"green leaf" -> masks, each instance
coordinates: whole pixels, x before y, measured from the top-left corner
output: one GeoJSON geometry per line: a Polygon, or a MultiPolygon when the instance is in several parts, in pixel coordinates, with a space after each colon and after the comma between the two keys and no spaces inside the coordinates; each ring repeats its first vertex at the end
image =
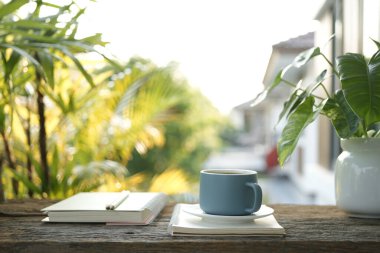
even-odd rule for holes
{"type": "Polygon", "coordinates": [[[35,33],[30,30],[31,31],[27,31],[19,29],[14,29],[12,28],[11,30],[12,34],[21,36],[22,38],[22,40],[34,41],[38,42],[53,43],[58,43],[61,41],[58,39],[54,38],[50,36],[42,35],[35,33]]]}
{"type": "Polygon", "coordinates": [[[279,116],[278,122],[280,122],[283,118],[284,116],[288,117],[300,103],[304,100],[306,93],[301,91],[300,89],[296,89],[290,96],[288,100],[284,103],[283,108],[279,116]]]}
{"type": "MultiPolygon", "coordinates": [[[[75,26],[74,28],[75,32],[74,30],[75,34],[77,29],[77,21],[79,17],[83,14],[84,14],[85,9],[80,9],[76,15],[70,18],[72,19],[68,22],[66,24],[59,32],[55,34],[55,37],[60,38],[65,37],[65,36],[69,30],[73,25],[75,26]]],[[[70,38],[72,35],[72,34],[68,37],[70,38]]],[[[74,39],[74,36],[71,38],[74,39]]]]}
{"type": "Polygon", "coordinates": [[[337,58],[337,68],[345,98],[352,109],[364,122],[366,126],[368,126],[376,122],[380,121],[380,50],[373,55],[368,64],[367,63],[363,55],[358,54],[348,53],[337,58]]]}
{"type": "Polygon", "coordinates": [[[57,29],[55,25],[49,23],[45,23],[40,21],[33,20],[27,19],[29,20],[21,20],[14,22],[4,22],[0,24],[5,27],[16,28],[14,27],[26,28],[42,30],[48,30],[57,29]]]}
{"type": "Polygon", "coordinates": [[[80,53],[92,52],[96,52],[96,51],[92,45],[89,45],[82,42],[76,41],[70,41],[64,40],[66,41],[62,41],[61,44],[67,47],[71,52],[80,53]]]}
{"type": "Polygon", "coordinates": [[[304,51],[297,56],[296,57],[292,63],[292,66],[299,68],[309,62],[312,58],[321,54],[320,49],[319,47],[314,47],[304,51]]]}
{"type": "Polygon", "coordinates": [[[287,65],[287,66],[280,70],[276,76],[273,82],[272,83],[268,88],[269,91],[273,90],[275,88],[282,82],[283,78],[283,77],[286,73],[292,66],[293,65],[287,65]]]}
{"type": "Polygon", "coordinates": [[[333,98],[329,98],[323,108],[321,112],[328,117],[332,123],[336,131],[340,138],[349,138],[353,136],[357,131],[359,127],[360,119],[352,110],[348,104],[345,98],[342,90],[338,90],[333,98]]]}
{"type": "Polygon", "coordinates": [[[5,104],[1,103],[0,104],[0,133],[4,133],[5,129],[5,124],[6,118],[5,109],[4,111],[5,104]]]}
{"type": "Polygon", "coordinates": [[[325,76],[328,70],[324,70],[316,77],[314,81],[307,86],[305,90],[298,88],[302,86],[300,81],[299,83],[294,91],[290,96],[288,100],[284,103],[283,109],[280,114],[278,121],[279,123],[285,115],[287,118],[305,99],[307,97],[311,95],[314,89],[320,85],[325,79],[325,76]]]}
{"type": "Polygon", "coordinates": [[[90,84],[92,88],[93,86],[94,88],[95,84],[91,76],[85,69],[81,63],[75,56],[74,54],[73,54],[69,51],[65,49],[60,50],[66,55],[73,61],[77,68],[85,78],[89,84],[90,84]]]}
{"type": "Polygon", "coordinates": [[[93,190],[97,188],[104,183],[103,180],[105,175],[110,175],[116,178],[121,179],[126,177],[128,171],[126,167],[121,164],[117,162],[108,160],[102,161],[94,161],[84,165],[78,165],[73,168],[70,181],[72,182],[70,187],[79,189],[82,191],[86,191],[93,190]]]}
{"type": "Polygon", "coordinates": [[[313,111],[314,103],[314,97],[310,96],[305,99],[289,117],[288,121],[282,132],[281,136],[278,142],[277,148],[279,157],[279,162],[282,167],[286,161],[293,152],[303,131],[316,117],[321,109],[322,108],[317,108],[317,110],[313,111]]]}
{"type": "Polygon", "coordinates": [[[60,162],[59,156],[59,152],[58,147],[59,146],[55,145],[53,147],[52,157],[52,161],[49,167],[50,169],[50,187],[52,192],[58,192],[60,187],[59,178],[59,160],[60,162]]]}
{"type": "Polygon", "coordinates": [[[25,58],[34,65],[37,71],[43,75],[44,75],[43,69],[37,60],[26,51],[19,47],[7,44],[2,43],[1,42],[0,47],[5,48],[10,48],[14,51],[19,54],[23,57],[25,58]]]}
{"type": "Polygon", "coordinates": [[[290,109],[295,102],[295,101],[298,97],[297,90],[296,90],[289,96],[288,100],[283,103],[283,107],[281,113],[280,111],[279,117],[277,123],[277,124],[282,120],[285,115],[288,115],[288,113],[290,109]]]}
{"type": "Polygon", "coordinates": [[[380,42],[377,41],[371,38],[371,39],[376,45],[379,50],[380,48],[380,42]]]}
{"type": "Polygon", "coordinates": [[[324,70],[316,77],[314,81],[307,86],[305,90],[300,89],[300,82],[297,86],[297,88],[290,97],[288,101],[284,103],[284,107],[282,112],[281,113],[278,121],[280,121],[284,116],[288,117],[304,100],[312,94],[313,90],[317,87],[325,80],[325,76],[328,70],[324,70]]]}
{"type": "Polygon", "coordinates": [[[70,40],[74,40],[78,30],[78,24],[73,24],[74,28],[72,29],[70,34],[68,38],[70,40]]]}
{"type": "Polygon", "coordinates": [[[100,33],[96,33],[96,34],[91,36],[80,39],[80,41],[86,44],[91,45],[96,45],[105,46],[109,43],[107,42],[102,41],[102,34],[100,33]]]}
{"type": "Polygon", "coordinates": [[[68,103],[68,112],[75,112],[76,110],[76,100],[75,93],[74,91],[70,91],[68,95],[69,100],[68,103]]]}
{"type": "Polygon", "coordinates": [[[67,113],[67,109],[61,94],[54,94],[51,90],[47,89],[44,90],[46,96],[48,96],[59,108],[62,112],[64,114],[66,114],[67,113]]]}
{"type": "Polygon", "coordinates": [[[310,95],[325,79],[326,81],[325,75],[326,77],[327,70],[323,70],[313,81],[311,84],[310,83],[306,89],[307,95],[310,95]]]}
{"type": "Polygon", "coordinates": [[[73,52],[83,53],[90,52],[95,52],[100,55],[118,71],[121,72],[125,69],[124,67],[114,60],[111,59],[104,54],[96,50],[94,46],[99,45],[108,44],[105,42],[99,42],[99,44],[96,44],[90,45],[83,42],[66,40],[61,42],[63,45],[68,46],[69,49],[73,52]]]}
{"type": "Polygon", "coordinates": [[[20,54],[14,51],[12,51],[11,55],[8,61],[7,60],[4,66],[5,68],[5,73],[4,78],[6,82],[8,82],[10,78],[10,76],[21,57],[20,58],[20,54]]]}
{"type": "Polygon", "coordinates": [[[267,96],[269,92],[267,89],[266,89],[261,92],[253,99],[251,104],[249,105],[252,107],[257,106],[259,104],[263,101],[264,101],[267,96]]]}
{"type": "Polygon", "coordinates": [[[55,49],[60,51],[67,56],[73,61],[77,68],[82,74],[90,85],[93,87],[95,86],[95,85],[92,78],[90,74],[86,71],[81,63],[70,50],[66,47],[62,45],[57,44],[41,43],[30,43],[31,46],[50,49],[55,49]]]}
{"type": "Polygon", "coordinates": [[[50,167],[50,173],[51,177],[57,178],[59,171],[59,160],[60,162],[59,155],[59,150],[58,145],[54,144],[53,148],[52,157],[52,161],[50,167]]]}
{"type": "Polygon", "coordinates": [[[30,152],[26,151],[26,152],[28,156],[32,162],[33,167],[36,173],[39,180],[42,181],[43,177],[44,177],[41,166],[40,162],[36,159],[35,159],[34,155],[30,152]]]}
{"type": "Polygon", "coordinates": [[[261,103],[273,89],[277,87],[282,81],[285,74],[292,66],[293,65],[288,65],[279,71],[275,78],[273,82],[255,97],[252,101],[250,106],[253,107],[261,103]]]}
{"type": "Polygon", "coordinates": [[[54,72],[54,66],[53,57],[47,52],[41,50],[37,52],[39,62],[40,62],[45,73],[47,80],[48,85],[52,88],[54,88],[55,83],[54,72]]]}
{"type": "MultiPolygon", "coordinates": [[[[28,73],[29,72],[25,73],[21,74],[23,75],[18,75],[14,77],[12,81],[15,88],[16,87],[21,87],[19,86],[25,87],[25,85],[28,81],[32,80],[32,77],[34,77],[34,74],[28,73]]],[[[25,90],[24,87],[23,89],[25,90]]],[[[29,92],[28,94],[30,95],[29,92]]]]}
{"type": "Polygon", "coordinates": [[[12,13],[19,9],[21,7],[29,2],[29,0],[13,0],[8,3],[8,4],[1,6],[0,11],[0,19],[7,15],[12,13]]]}
{"type": "Polygon", "coordinates": [[[151,72],[133,82],[120,99],[115,109],[115,115],[119,115],[120,116],[122,115],[124,110],[131,102],[136,96],[136,94],[142,86],[146,84],[149,79],[155,74],[155,72],[151,72]]]}
{"type": "Polygon", "coordinates": [[[40,3],[46,6],[58,9],[63,8],[59,5],[58,5],[50,3],[43,1],[45,2],[42,2],[40,3]]]}
{"type": "Polygon", "coordinates": [[[21,182],[25,185],[27,189],[31,190],[35,193],[40,194],[42,194],[42,190],[35,184],[31,181],[29,180],[27,176],[23,175],[15,170],[11,169],[8,169],[13,175],[16,180],[21,182]]]}

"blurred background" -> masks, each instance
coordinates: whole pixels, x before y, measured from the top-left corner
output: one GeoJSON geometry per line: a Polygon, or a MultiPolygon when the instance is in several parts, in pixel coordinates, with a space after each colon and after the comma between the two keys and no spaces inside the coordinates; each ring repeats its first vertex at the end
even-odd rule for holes
{"type": "MultiPolygon", "coordinates": [[[[333,64],[336,56],[346,52],[355,52],[370,55],[377,49],[369,38],[380,40],[380,0],[286,0],[250,1],[246,0],[196,1],[153,0],[43,1],[14,0],[2,1],[0,11],[0,48],[1,52],[0,103],[0,200],[33,197],[63,198],[81,191],[118,191],[124,189],[136,191],[164,191],[178,201],[197,202],[199,171],[206,168],[256,170],[265,195],[264,203],[335,204],[334,191],[334,162],[340,151],[339,141],[327,119],[321,118],[308,127],[290,160],[282,168],[278,167],[276,145],[283,126],[277,123],[283,104],[292,90],[280,86],[263,102],[255,107],[251,107],[252,99],[276,78],[277,73],[294,59],[300,52],[319,45],[333,64]]],[[[288,72],[288,80],[307,80],[319,73],[323,68],[318,60],[314,60],[309,66],[288,72]]],[[[338,83],[333,77],[325,83],[333,91],[338,83]]]]}

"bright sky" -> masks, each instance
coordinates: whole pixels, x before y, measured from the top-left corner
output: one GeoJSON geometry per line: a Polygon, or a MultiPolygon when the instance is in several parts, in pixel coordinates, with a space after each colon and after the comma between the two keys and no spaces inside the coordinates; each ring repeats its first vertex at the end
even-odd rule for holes
{"type": "Polygon", "coordinates": [[[82,27],[86,33],[103,33],[104,40],[110,42],[108,49],[119,58],[126,61],[131,57],[136,55],[150,59],[159,66],[164,66],[173,61],[179,63],[179,70],[186,78],[190,84],[200,89],[222,113],[227,113],[235,106],[252,99],[262,88],[262,81],[271,51],[271,45],[287,39],[314,30],[317,24],[312,20],[321,4],[321,0],[267,0],[263,1],[245,0],[99,0],[89,7],[81,22],[82,27]]]}

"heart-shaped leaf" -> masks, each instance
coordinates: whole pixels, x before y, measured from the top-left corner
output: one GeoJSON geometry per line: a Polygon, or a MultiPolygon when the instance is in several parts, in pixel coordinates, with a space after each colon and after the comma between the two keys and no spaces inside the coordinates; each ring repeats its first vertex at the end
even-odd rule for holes
{"type": "Polygon", "coordinates": [[[312,58],[321,54],[320,49],[319,47],[314,47],[299,53],[301,54],[297,55],[292,64],[292,66],[299,68],[309,62],[312,58]]]}
{"type": "Polygon", "coordinates": [[[284,104],[284,106],[282,111],[280,114],[279,118],[278,122],[279,121],[285,116],[288,118],[292,113],[298,106],[298,105],[302,103],[307,96],[305,95],[307,95],[306,91],[304,91],[300,89],[296,89],[291,95],[289,99],[284,104]]]}
{"type": "Polygon", "coordinates": [[[277,146],[278,154],[279,158],[278,159],[281,166],[285,163],[288,158],[293,152],[303,131],[309,124],[313,122],[318,115],[322,107],[319,107],[315,110],[313,110],[314,106],[314,97],[309,96],[300,104],[294,112],[290,115],[286,125],[283,130],[277,146]]]}
{"type": "Polygon", "coordinates": [[[348,53],[337,58],[337,68],[345,98],[352,109],[364,122],[366,126],[368,126],[376,122],[380,121],[380,50],[373,55],[368,64],[367,63],[363,55],[358,54],[348,53]]]}
{"type": "Polygon", "coordinates": [[[284,102],[282,111],[281,112],[279,116],[278,123],[286,116],[287,117],[291,112],[291,108],[294,108],[294,106],[299,100],[299,94],[297,94],[301,91],[298,89],[291,94],[288,100],[284,102]]]}
{"type": "Polygon", "coordinates": [[[352,110],[348,104],[345,98],[342,90],[338,90],[333,98],[329,98],[323,108],[322,113],[326,115],[331,121],[336,131],[340,138],[348,138],[353,136],[357,131],[359,127],[360,119],[352,110]]]}
{"type": "Polygon", "coordinates": [[[283,79],[282,79],[285,74],[289,69],[289,68],[293,66],[291,64],[287,66],[279,71],[275,78],[273,82],[268,86],[254,98],[251,103],[251,107],[253,107],[257,105],[263,101],[271,91],[281,83],[283,79]]]}
{"type": "Polygon", "coordinates": [[[301,85],[300,86],[301,81],[296,88],[290,96],[288,100],[284,103],[283,109],[280,114],[278,121],[279,123],[285,115],[287,118],[298,106],[300,104],[305,100],[305,98],[311,95],[313,90],[325,80],[325,76],[327,72],[327,70],[323,70],[315,79],[315,80],[308,85],[305,90],[300,89],[301,85]]]}
{"type": "Polygon", "coordinates": [[[310,95],[325,79],[326,81],[325,75],[326,77],[327,70],[323,70],[314,80],[312,83],[310,83],[306,89],[307,95],[310,95]]]}

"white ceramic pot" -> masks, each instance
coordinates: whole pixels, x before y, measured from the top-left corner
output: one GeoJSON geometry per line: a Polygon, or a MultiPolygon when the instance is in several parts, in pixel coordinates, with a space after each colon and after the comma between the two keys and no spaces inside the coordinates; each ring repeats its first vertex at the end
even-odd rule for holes
{"type": "Polygon", "coordinates": [[[347,212],[350,216],[368,218],[380,218],[380,138],[353,138],[355,139],[341,140],[341,146],[343,151],[337,159],[335,170],[335,190],[337,207],[347,212]]]}

